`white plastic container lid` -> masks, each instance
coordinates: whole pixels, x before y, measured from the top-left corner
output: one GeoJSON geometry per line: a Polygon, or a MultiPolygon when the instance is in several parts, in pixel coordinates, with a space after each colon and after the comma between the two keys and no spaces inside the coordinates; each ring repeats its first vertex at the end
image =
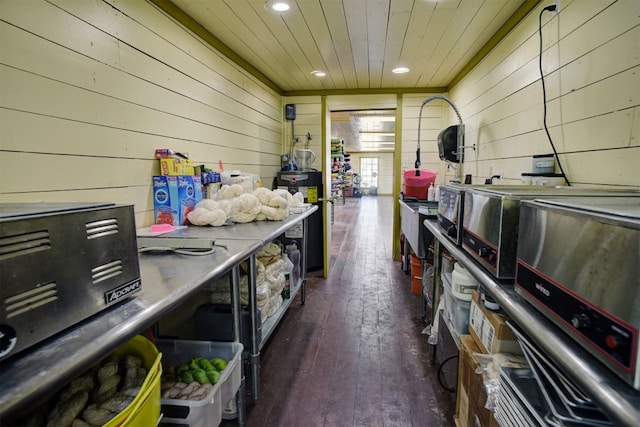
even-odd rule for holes
{"type": "Polygon", "coordinates": [[[466,301],[470,301],[472,291],[478,288],[480,284],[478,280],[473,277],[460,263],[455,263],[452,275],[452,293],[455,297],[466,301]]]}

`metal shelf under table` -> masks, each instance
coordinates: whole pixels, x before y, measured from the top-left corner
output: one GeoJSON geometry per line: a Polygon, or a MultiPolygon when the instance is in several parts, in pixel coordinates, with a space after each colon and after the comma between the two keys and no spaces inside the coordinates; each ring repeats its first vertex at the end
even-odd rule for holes
{"type": "Polygon", "coordinates": [[[461,247],[457,246],[443,234],[435,220],[425,220],[424,225],[434,236],[440,244],[446,248],[456,260],[462,264],[482,285],[485,291],[493,297],[513,320],[564,372],[574,382],[587,394],[616,425],[625,426],[637,426],[640,419],[640,391],[634,389],[618,377],[587,351],[542,315],[513,289],[513,285],[499,283],[479,264],[468,255],[461,247]]]}
{"type": "Polygon", "coordinates": [[[140,255],[141,291],[133,297],[106,309],[23,352],[3,361],[0,365],[0,419],[6,420],[24,410],[30,408],[86,370],[115,349],[177,307],[197,292],[209,281],[218,278],[238,265],[262,246],[261,240],[243,241],[220,240],[216,243],[225,247],[217,247],[214,254],[201,256],[144,253],[140,255]]]}

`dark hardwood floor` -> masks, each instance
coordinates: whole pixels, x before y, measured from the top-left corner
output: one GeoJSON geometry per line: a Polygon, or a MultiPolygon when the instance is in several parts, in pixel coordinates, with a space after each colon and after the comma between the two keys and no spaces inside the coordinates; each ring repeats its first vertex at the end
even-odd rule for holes
{"type": "Polygon", "coordinates": [[[442,388],[437,381],[437,366],[430,366],[427,337],[421,334],[424,327],[420,312],[420,297],[411,293],[410,277],[402,272],[400,262],[392,260],[392,246],[393,198],[384,196],[347,199],[345,204],[336,203],[332,238],[333,258],[329,278],[323,279],[320,272],[308,273],[306,305],[301,305],[299,295],[261,353],[261,400],[247,405],[247,423],[249,427],[374,426],[453,426],[454,403],[451,394],[442,388]]]}

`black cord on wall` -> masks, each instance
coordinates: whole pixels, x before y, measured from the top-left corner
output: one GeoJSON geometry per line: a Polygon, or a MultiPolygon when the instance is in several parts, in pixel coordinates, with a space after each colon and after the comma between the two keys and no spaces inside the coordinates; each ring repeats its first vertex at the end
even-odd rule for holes
{"type": "Polygon", "coordinates": [[[566,174],[565,173],[561,163],[556,149],[548,129],[547,122],[547,107],[546,90],[542,64],[543,43],[542,38],[542,16],[545,11],[550,11],[552,12],[556,10],[556,5],[551,5],[542,9],[539,15],[539,70],[541,78],[543,99],[543,122],[545,131],[552,148],[559,168],[567,186],[571,185],[566,174]]]}

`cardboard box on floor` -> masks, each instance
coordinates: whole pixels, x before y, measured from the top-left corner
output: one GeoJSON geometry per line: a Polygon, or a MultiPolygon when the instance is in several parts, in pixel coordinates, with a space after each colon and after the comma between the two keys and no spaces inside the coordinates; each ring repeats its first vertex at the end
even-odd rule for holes
{"type": "Polygon", "coordinates": [[[487,395],[483,380],[483,375],[475,371],[480,365],[473,357],[472,353],[482,353],[481,349],[470,335],[460,335],[460,348],[458,370],[457,398],[456,403],[455,422],[457,427],[499,427],[492,411],[486,408],[487,395]]]}
{"type": "Polygon", "coordinates": [[[508,316],[496,313],[485,308],[480,299],[478,291],[473,291],[472,296],[469,319],[469,332],[478,346],[481,348],[482,352],[488,354],[502,353],[523,354],[516,337],[511,329],[505,322],[510,319],[508,316]]]}

